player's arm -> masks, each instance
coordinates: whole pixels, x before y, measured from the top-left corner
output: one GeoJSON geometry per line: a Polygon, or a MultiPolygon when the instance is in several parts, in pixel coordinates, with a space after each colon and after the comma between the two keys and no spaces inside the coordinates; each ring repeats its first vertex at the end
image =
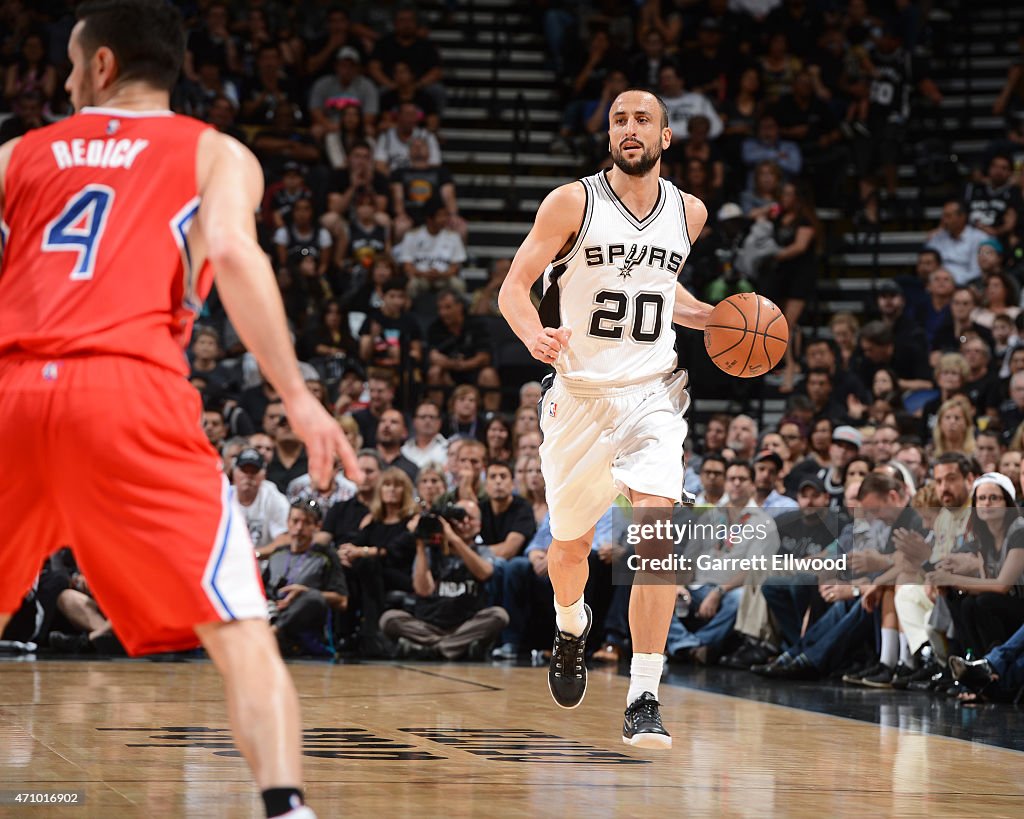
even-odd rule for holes
{"type": "Polygon", "coordinates": [[[328,486],[334,477],[333,461],[336,454],[341,458],[347,478],[357,482],[362,478],[355,454],[340,428],[306,388],[292,347],[283,305],[270,262],[257,242],[255,216],[263,195],[263,173],[254,155],[233,139],[210,129],[200,137],[197,174],[201,201],[196,222],[198,238],[215,270],[219,295],[242,342],[253,355],[284,402],[292,428],[307,445],[310,477],[318,487],[328,486]]]}
{"type": "MultiPolygon", "coordinates": [[[[673,322],[678,325],[702,331],[713,308],[710,304],[700,301],[681,285],[677,282],[675,303],[673,311],[673,322]]],[[[687,233],[692,243],[699,238],[707,219],[707,209],[701,200],[689,194],[682,193],[687,223],[687,233]]]]}
{"type": "Polygon", "coordinates": [[[586,204],[586,194],[581,182],[558,187],[546,197],[539,208],[533,228],[515,255],[509,273],[501,287],[498,299],[500,312],[534,358],[546,363],[553,363],[563,347],[568,345],[570,331],[566,328],[544,328],[530,297],[531,287],[548,265],[575,235],[580,226],[586,204]]]}

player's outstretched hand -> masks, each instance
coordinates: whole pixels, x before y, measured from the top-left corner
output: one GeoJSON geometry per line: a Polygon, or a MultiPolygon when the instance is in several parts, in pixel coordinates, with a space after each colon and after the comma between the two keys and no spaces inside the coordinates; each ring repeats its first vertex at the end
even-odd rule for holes
{"type": "Polygon", "coordinates": [[[545,328],[536,335],[530,347],[530,353],[537,360],[550,364],[554,363],[562,349],[566,348],[572,331],[564,327],[558,328],[545,328]]]}
{"type": "Polygon", "coordinates": [[[286,403],[287,416],[292,429],[306,445],[310,478],[314,487],[321,491],[333,485],[335,456],[340,458],[346,478],[358,484],[362,481],[362,474],[357,462],[356,454],[338,424],[310,392],[307,391],[298,398],[286,403]]]}

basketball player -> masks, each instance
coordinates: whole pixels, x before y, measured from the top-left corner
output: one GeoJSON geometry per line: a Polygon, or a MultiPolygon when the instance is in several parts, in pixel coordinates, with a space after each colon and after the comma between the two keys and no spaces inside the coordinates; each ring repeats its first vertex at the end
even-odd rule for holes
{"type": "MultiPolygon", "coordinates": [[[[677,372],[672,323],[702,330],[712,307],[695,299],[677,281],[678,274],[708,215],[703,203],[660,178],[661,154],[672,144],[667,112],[660,99],[646,91],[628,90],[614,100],[608,118],[612,169],[555,189],[541,204],[532,230],[517,253],[499,298],[502,314],[536,359],[555,366],[554,382],[541,400],[542,467],[548,491],[552,540],[548,555],[549,574],[554,589],[557,629],[548,677],[550,693],[561,708],[576,708],[582,701],[588,681],[583,652],[593,617],[583,598],[595,523],[621,490],[631,500],[635,515],[666,519],[683,486],[683,444],[687,429],[683,416],[688,404],[686,371],[677,372]],[[545,293],[537,314],[528,292],[542,270],[545,274],[545,293]]],[[[628,616],[634,649],[623,733],[624,743],[647,748],[671,748],[671,737],[662,724],[657,697],[666,640],[676,597],[674,582],[634,586],[628,616]]]]}
{"type": "Polygon", "coordinates": [[[178,10],[159,0],[102,0],[81,4],[67,50],[73,67],[66,86],[77,114],[0,146],[0,198],[4,243],[0,282],[0,449],[11,468],[0,471],[0,630],[49,553],[70,543],[99,603],[130,654],[189,649],[201,642],[223,676],[233,734],[261,787],[268,816],[313,817],[302,803],[299,701],[266,620],[266,604],[244,519],[200,426],[201,400],[189,383],[183,348],[216,270],[219,293],[239,334],[285,402],[290,425],[308,446],[310,475],[322,486],[331,481],[334,456],[340,456],[348,478],[361,479],[353,452],[338,427],[307,390],[294,357],[272,268],[255,240],[254,213],[261,202],[263,173],[252,153],[209,126],[169,112],[169,93],[179,75],[185,38],[178,10]]]}

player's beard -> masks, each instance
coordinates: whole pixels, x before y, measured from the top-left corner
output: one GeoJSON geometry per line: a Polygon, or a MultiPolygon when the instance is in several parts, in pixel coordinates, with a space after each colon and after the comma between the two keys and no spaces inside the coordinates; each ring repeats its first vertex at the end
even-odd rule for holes
{"type": "Polygon", "coordinates": [[[662,149],[659,142],[651,147],[644,150],[640,157],[634,160],[627,160],[621,146],[613,147],[611,151],[613,162],[621,171],[631,176],[646,176],[658,163],[662,154],[662,149]]]}

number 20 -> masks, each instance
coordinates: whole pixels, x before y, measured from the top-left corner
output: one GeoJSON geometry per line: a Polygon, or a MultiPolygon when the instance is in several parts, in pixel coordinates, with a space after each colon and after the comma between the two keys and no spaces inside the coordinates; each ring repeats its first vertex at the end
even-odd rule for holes
{"type": "Polygon", "coordinates": [[[88,280],[93,278],[99,244],[105,229],[110,208],[115,196],[114,190],[104,185],[92,184],[86,186],[71,197],[59,215],[46,226],[42,247],[46,252],[77,252],[77,258],[70,276],[71,280],[88,280]]]}
{"type": "MultiPolygon", "coordinates": [[[[594,337],[612,340],[621,340],[624,333],[623,321],[626,317],[628,306],[628,296],[624,291],[603,290],[594,295],[594,303],[610,306],[593,311],[587,334],[594,337]]],[[[636,342],[649,343],[656,342],[661,332],[664,299],[661,293],[640,292],[635,297],[630,335],[636,342]],[[646,321],[652,305],[654,309],[653,323],[646,321]],[[648,330],[643,327],[648,324],[648,330]]]]}

